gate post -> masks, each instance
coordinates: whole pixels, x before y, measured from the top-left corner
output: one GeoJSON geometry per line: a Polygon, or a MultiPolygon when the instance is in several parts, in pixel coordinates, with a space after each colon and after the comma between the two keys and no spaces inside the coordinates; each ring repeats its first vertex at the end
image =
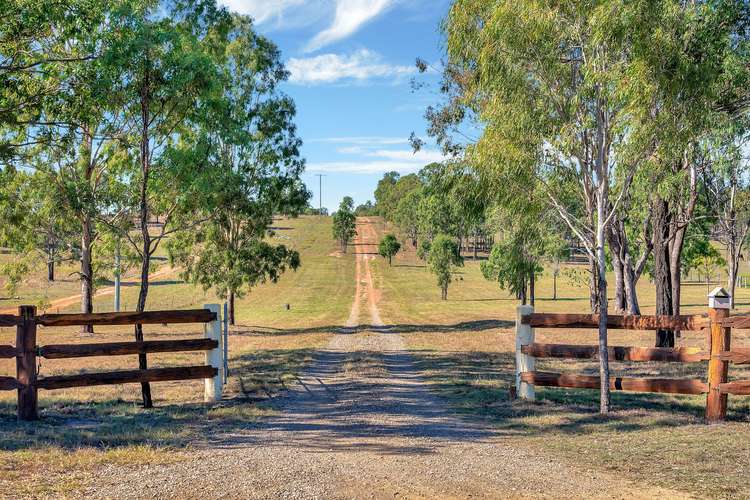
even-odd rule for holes
{"type": "Polygon", "coordinates": [[[535,367],[535,358],[522,352],[522,346],[534,343],[534,329],[529,325],[522,324],[522,317],[526,315],[532,314],[534,310],[533,306],[527,305],[521,305],[517,307],[516,332],[516,393],[519,398],[531,401],[535,401],[535,390],[533,385],[521,380],[521,373],[534,371],[535,367]]]}
{"type": "Polygon", "coordinates": [[[708,345],[710,356],[708,368],[708,391],[705,416],[707,423],[716,423],[725,420],[727,411],[727,394],[721,394],[719,385],[728,381],[728,372],[729,362],[718,358],[721,352],[730,350],[731,334],[731,327],[722,327],[721,320],[730,316],[730,304],[729,295],[722,287],[717,287],[708,295],[709,301],[708,313],[711,320],[710,334],[708,340],[708,345]]]}
{"type": "Polygon", "coordinates": [[[17,392],[17,416],[19,420],[36,420],[38,416],[37,398],[36,375],[36,306],[21,305],[17,310],[22,322],[17,326],[16,345],[17,354],[16,361],[16,378],[19,385],[17,392]]]}
{"type": "Polygon", "coordinates": [[[217,341],[217,347],[206,352],[206,364],[214,367],[217,371],[214,377],[204,379],[205,383],[204,388],[204,401],[211,403],[220,401],[222,397],[223,383],[222,384],[224,370],[223,361],[222,332],[220,308],[219,304],[208,304],[203,306],[215,314],[215,319],[208,323],[204,324],[204,331],[205,337],[217,341]]]}

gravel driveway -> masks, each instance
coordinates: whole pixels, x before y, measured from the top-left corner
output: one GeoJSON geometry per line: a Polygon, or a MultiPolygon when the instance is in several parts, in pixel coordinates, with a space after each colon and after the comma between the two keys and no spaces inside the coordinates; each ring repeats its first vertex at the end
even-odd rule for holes
{"type": "MultiPolygon", "coordinates": [[[[467,420],[452,414],[443,403],[428,390],[399,334],[376,328],[381,323],[369,263],[371,257],[365,250],[358,258],[357,296],[349,322],[318,355],[297,385],[273,403],[279,413],[254,428],[214,436],[187,460],[168,465],[123,468],[114,466],[101,470],[95,485],[84,494],[98,498],[419,498],[487,498],[528,497],[561,498],[624,498],[685,497],[681,493],[638,485],[605,473],[583,470],[531,451],[516,448],[487,422],[467,420]],[[354,325],[367,322],[372,331],[359,331],[354,325]]],[[[363,222],[359,228],[361,243],[372,244],[374,231],[363,222]]]]}

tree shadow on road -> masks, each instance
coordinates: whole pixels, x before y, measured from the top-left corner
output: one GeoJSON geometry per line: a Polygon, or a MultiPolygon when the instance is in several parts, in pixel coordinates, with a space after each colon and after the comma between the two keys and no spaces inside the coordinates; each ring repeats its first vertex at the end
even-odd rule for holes
{"type": "Polygon", "coordinates": [[[361,331],[376,331],[384,333],[396,333],[394,334],[421,332],[433,333],[478,332],[495,329],[505,329],[514,327],[514,321],[492,319],[486,320],[465,321],[453,324],[415,324],[361,325],[354,327],[343,327],[339,325],[332,325],[304,328],[277,328],[254,325],[238,325],[232,335],[248,336],[275,335],[293,335],[330,332],[353,333],[361,331]]]}
{"type": "MultiPolygon", "coordinates": [[[[45,405],[43,392],[41,418],[38,422],[16,422],[14,400],[0,401],[0,450],[24,450],[50,446],[72,450],[82,448],[107,449],[138,445],[175,448],[274,445],[330,452],[369,449],[385,454],[431,453],[448,444],[518,437],[540,437],[608,432],[623,433],[671,427],[702,422],[704,402],[701,398],[649,394],[613,393],[613,403],[617,411],[606,418],[597,413],[597,391],[557,389],[540,389],[537,403],[512,401],[509,394],[514,382],[514,355],[508,352],[368,351],[347,352],[305,349],[251,351],[233,359],[227,397],[219,405],[173,401],[145,411],[136,405],[137,390],[131,400],[83,401],[59,398],[45,405]],[[341,377],[336,375],[364,367],[369,359],[376,367],[375,376],[341,377]],[[428,438],[430,444],[409,442],[413,438],[428,438]],[[377,370],[390,375],[383,378],[377,370]]],[[[730,409],[730,420],[747,421],[749,405],[736,399],[730,409]]]]}

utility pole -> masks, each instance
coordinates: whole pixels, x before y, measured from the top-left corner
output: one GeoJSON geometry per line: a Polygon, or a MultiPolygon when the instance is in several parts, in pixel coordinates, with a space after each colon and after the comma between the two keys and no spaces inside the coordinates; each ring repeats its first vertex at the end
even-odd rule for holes
{"type": "Polygon", "coordinates": [[[319,178],[319,214],[322,215],[322,178],[326,175],[322,174],[316,174],[319,178]]]}
{"type": "Polygon", "coordinates": [[[114,308],[114,312],[120,312],[120,299],[121,275],[120,238],[118,237],[116,245],[115,264],[114,308]]]}

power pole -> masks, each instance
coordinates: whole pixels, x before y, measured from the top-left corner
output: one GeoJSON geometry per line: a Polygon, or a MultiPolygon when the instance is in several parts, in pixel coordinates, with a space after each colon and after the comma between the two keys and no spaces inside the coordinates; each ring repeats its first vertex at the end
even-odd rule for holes
{"type": "Polygon", "coordinates": [[[115,264],[114,308],[114,312],[120,312],[120,299],[121,277],[121,267],[120,244],[120,238],[118,237],[116,245],[115,264]]]}
{"type": "Polygon", "coordinates": [[[326,175],[322,174],[316,174],[319,178],[319,214],[322,215],[322,178],[326,175]]]}

